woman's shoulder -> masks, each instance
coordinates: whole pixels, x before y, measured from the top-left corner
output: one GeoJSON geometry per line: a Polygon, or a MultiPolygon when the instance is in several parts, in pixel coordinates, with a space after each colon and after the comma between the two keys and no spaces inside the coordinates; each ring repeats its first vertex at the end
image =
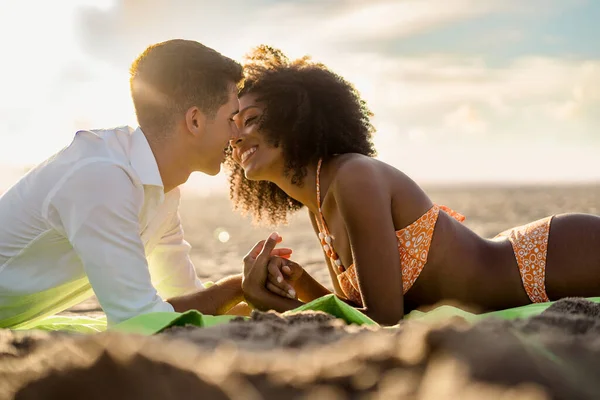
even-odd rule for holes
{"type": "Polygon", "coordinates": [[[365,173],[375,173],[377,170],[382,168],[386,164],[372,157],[356,153],[348,153],[344,154],[338,155],[331,159],[331,161],[335,170],[335,178],[343,177],[348,174],[365,173]]]}
{"type": "Polygon", "coordinates": [[[360,154],[351,153],[340,155],[332,158],[333,168],[335,172],[332,183],[342,183],[346,182],[350,183],[366,179],[378,181],[389,179],[392,175],[404,175],[402,172],[389,164],[371,157],[360,154]]]}
{"type": "Polygon", "coordinates": [[[336,158],[332,159],[332,165],[334,172],[332,181],[330,186],[334,193],[340,193],[347,195],[349,191],[363,190],[367,190],[376,188],[380,190],[385,188],[386,182],[385,176],[389,173],[389,165],[373,158],[359,154],[349,153],[334,157],[336,158]]]}
{"type": "Polygon", "coordinates": [[[371,194],[375,192],[382,194],[386,193],[393,198],[399,194],[418,193],[422,194],[422,189],[411,178],[395,167],[382,161],[363,155],[350,153],[338,156],[331,160],[336,164],[332,165],[335,172],[330,186],[335,196],[347,196],[354,192],[354,195],[371,194]]]}

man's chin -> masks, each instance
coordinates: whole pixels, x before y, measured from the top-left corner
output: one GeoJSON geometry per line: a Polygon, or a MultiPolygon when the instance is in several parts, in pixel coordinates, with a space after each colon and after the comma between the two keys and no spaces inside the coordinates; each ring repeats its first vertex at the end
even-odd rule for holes
{"type": "Polygon", "coordinates": [[[204,174],[211,176],[215,176],[219,174],[221,170],[221,164],[217,164],[219,165],[208,166],[204,168],[203,168],[198,172],[202,172],[204,174]]]}
{"type": "Polygon", "coordinates": [[[206,174],[211,176],[215,176],[219,174],[221,170],[221,166],[219,165],[217,168],[206,173],[206,174]]]}

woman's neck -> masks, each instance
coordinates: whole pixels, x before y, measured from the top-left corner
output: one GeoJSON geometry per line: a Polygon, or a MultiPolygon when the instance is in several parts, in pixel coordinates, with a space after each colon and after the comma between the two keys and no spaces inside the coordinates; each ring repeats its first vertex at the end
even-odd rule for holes
{"type": "Polygon", "coordinates": [[[306,206],[309,210],[315,214],[318,214],[317,194],[316,185],[316,179],[317,165],[309,165],[307,168],[307,173],[303,180],[303,184],[300,186],[291,182],[291,177],[282,175],[281,179],[272,182],[274,183],[289,196],[299,202],[306,206]]]}

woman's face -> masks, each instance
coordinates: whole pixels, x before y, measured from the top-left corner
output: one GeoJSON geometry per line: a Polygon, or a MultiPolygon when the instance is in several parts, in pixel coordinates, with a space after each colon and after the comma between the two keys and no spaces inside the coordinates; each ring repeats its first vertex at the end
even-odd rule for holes
{"type": "Polygon", "coordinates": [[[239,98],[240,112],[233,118],[239,131],[239,138],[231,142],[233,149],[233,158],[244,170],[246,178],[250,180],[264,180],[273,181],[279,178],[283,175],[284,165],[283,155],[281,149],[268,143],[265,136],[259,130],[260,120],[264,111],[264,105],[256,101],[257,95],[249,93],[239,98]]]}

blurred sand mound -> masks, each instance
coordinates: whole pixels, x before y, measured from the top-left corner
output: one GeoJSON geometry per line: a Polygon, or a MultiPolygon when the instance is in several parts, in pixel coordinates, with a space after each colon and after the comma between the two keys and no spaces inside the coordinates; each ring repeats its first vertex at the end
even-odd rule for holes
{"type": "MultiPolygon", "coordinates": [[[[272,313],[256,313],[249,322],[238,321],[205,329],[191,327],[175,328],[153,338],[110,333],[91,336],[41,333],[18,334],[0,330],[0,398],[45,399],[257,399],[510,399],[595,399],[600,398],[600,347],[599,308],[586,302],[570,300],[558,303],[539,316],[521,321],[484,321],[472,327],[458,319],[430,327],[416,321],[403,323],[396,331],[348,326],[324,314],[314,313],[285,317],[272,313]]],[[[466,224],[483,237],[490,237],[506,229],[553,214],[565,212],[600,213],[600,185],[574,186],[549,187],[439,187],[426,190],[434,202],[447,205],[467,216],[466,224]]],[[[193,247],[192,257],[200,278],[215,281],[226,275],[241,272],[241,259],[253,245],[271,232],[271,228],[257,228],[231,211],[231,205],[226,196],[197,197],[185,193],[181,211],[186,237],[193,247]],[[228,232],[226,242],[222,242],[217,233],[228,232]]],[[[324,266],[322,250],[305,213],[301,210],[288,226],[277,228],[284,238],[284,245],[294,249],[294,258],[322,283],[331,289],[331,280],[324,266]]],[[[100,310],[96,300],[92,299],[68,311],[92,315],[100,310]]]]}
{"type": "Polygon", "coordinates": [[[215,399],[303,399],[307,398],[350,399],[384,399],[395,398],[418,399],[593,399],[600,395],[600,305],[576,299],[560,301],[539,316],[519,321],[485,320],[474,326],[455,320],[433,326],[410,320],[394,330],[347,326],[323,313],[311,312],[284,317],[275,313],[254,313],[250,321],[236,320],[228,324],[209,328],[178,327],[152,337],[107,333],[92,336],[37,333],[23,335],[1,330],[0,343],[0,397],[5,398],[30,399],[38,398],[133,399],[139,398],[168,399],[206,398],[215,399]]]}

